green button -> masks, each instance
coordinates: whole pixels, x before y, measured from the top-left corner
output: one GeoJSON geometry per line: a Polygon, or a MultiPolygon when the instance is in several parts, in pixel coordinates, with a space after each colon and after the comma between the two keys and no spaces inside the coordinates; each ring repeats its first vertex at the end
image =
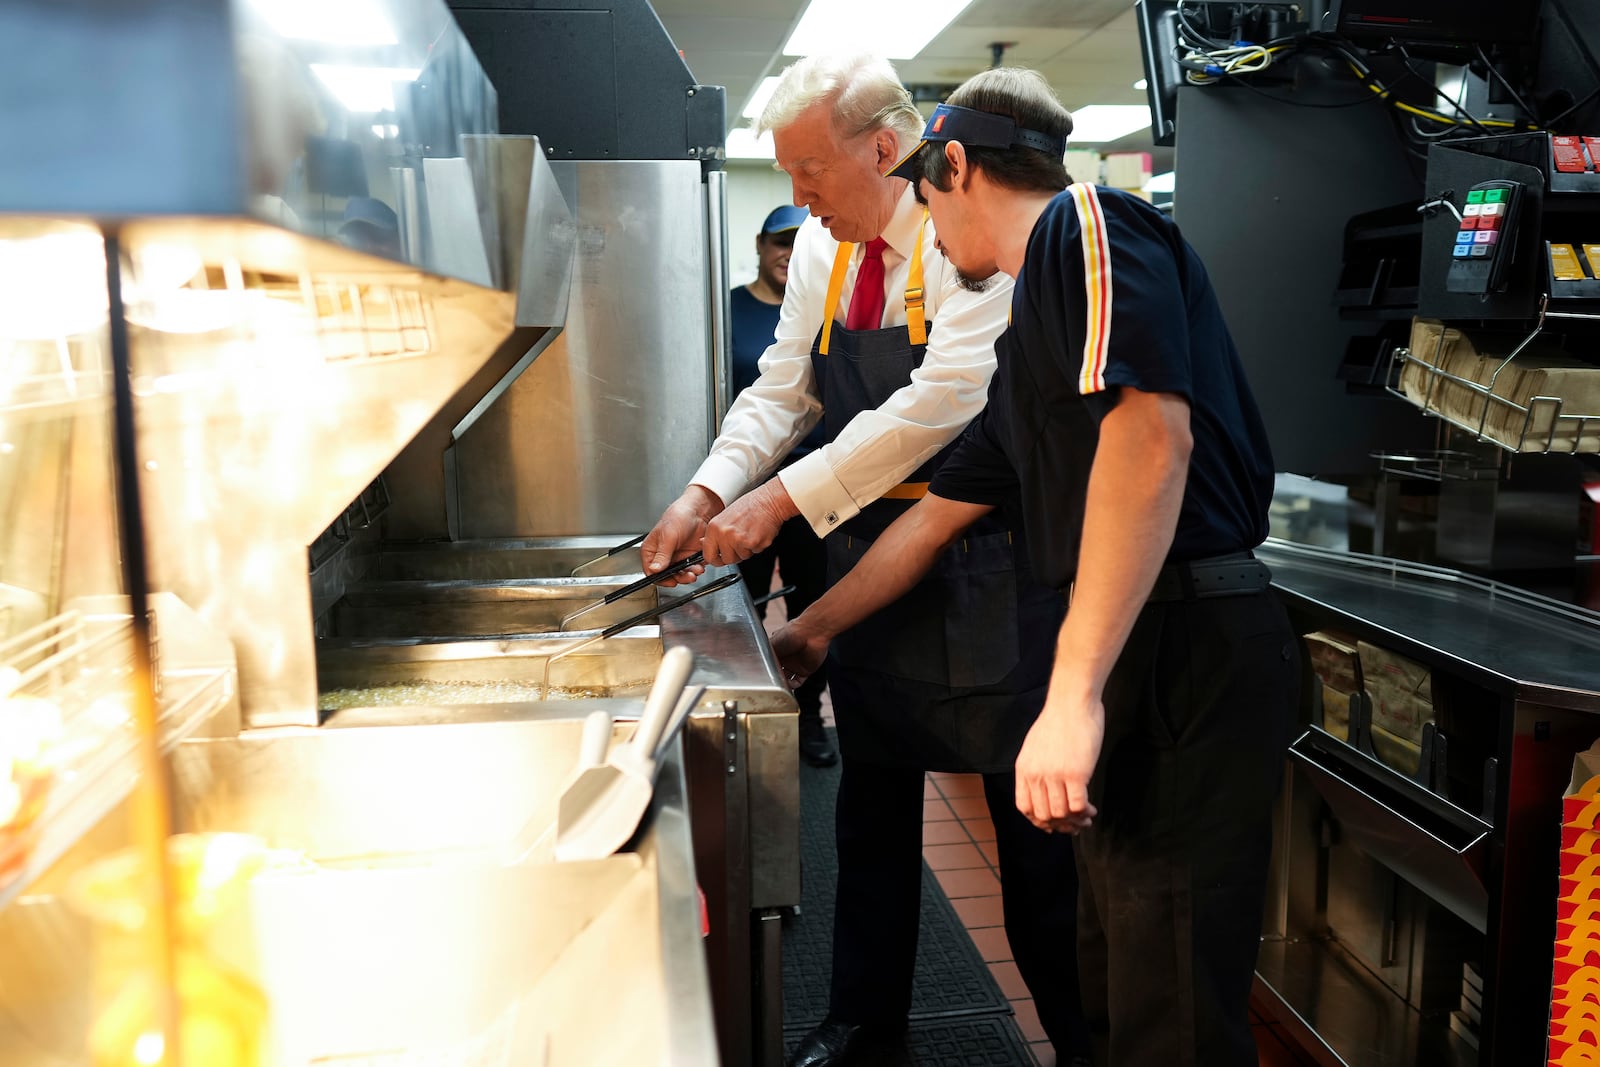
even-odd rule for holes
{"type": "Polygon", "coordinates": [[[1484,190],[1473,190],[1468,192],[1466,200],[1467,204],[1484,202],[1484,190]]]}
{"type": "Polygon", "coordinates": [[[1508,198],[1508,190],[1497,188],[1485,191],[1484,202],[1489,203],[1505,202],[1508,198]]]}

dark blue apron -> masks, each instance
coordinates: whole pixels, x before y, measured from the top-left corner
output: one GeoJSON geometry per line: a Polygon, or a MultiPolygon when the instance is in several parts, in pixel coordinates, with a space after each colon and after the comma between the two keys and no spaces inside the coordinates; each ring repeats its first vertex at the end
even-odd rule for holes
{"type": "MultiPolygon", "coordinates": [[[[904,596],[837,638],[829,651],[829,680],[841,747],[847,758],[870,763],[955,772],[1007,772],[1043,702],[1064,609],[1059,593],[1032,580],[1021,535],[995,512],[979,521],[945,552],[925,578],[904,596]]],[[[912,344],[905,326],[853,332],[834,322],[827,356],[819,353],[821,330],[811,349],[815,378],[824,409],[825,438],[832,442],[858,412],[877,408],[906,384],[925,356],[926,344],[912,344]]],[[[830,586],[851,569],[889,525],[915,503],[915,489],[896,499],[893,490],[826,537],[830,586]]],[[[956,446],[953,441],[918,469],[905,486],[924,485],[956,446]]]]}

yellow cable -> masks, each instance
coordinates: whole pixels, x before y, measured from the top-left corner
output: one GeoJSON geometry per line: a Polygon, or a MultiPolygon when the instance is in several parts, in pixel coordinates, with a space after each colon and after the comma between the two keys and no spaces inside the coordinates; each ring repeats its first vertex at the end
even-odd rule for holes
{"type": "Polygon", "coordinates": [[[1472,125],[1490,127],[1515,128],[1516,123],[1502,120],[1480,119],[1470,123],[1415,107],[1391,97],[1390,90],[1377,84],[1371,77],[1370,72],[1347,60],[1348,64],[1362,83],[1397,109],[1436,122],[1449,125],[1472,125]]]}

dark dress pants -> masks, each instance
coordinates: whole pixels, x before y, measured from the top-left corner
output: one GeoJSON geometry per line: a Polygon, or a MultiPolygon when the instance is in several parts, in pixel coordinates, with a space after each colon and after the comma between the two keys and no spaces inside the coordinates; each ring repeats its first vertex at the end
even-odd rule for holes
{"type": "MultiPolygon", "coordinates": [[[[775,565],[779,568],[783,582],[795,586],[795,591],[784,596],[787,618],[793,620],[825,592],[827,562],[825,545],[802,517],[795,517],[784,522],[769,547],[738,565],[753,600],[770,592],[775,565]]],[[[820,712],[822,696],[827,684],[827,668],[824,664],[793,692],[802,715],[816,717],[820,712]]],[[[766,618],[766,604],[756,606],[759,617],[766,618]]]]}
{"type": "MultiPolygon", "coordinates": [[[[924,771],[866,763],[844,757],[836,807],[839,868],[835,913],[830,1015],[843,1022],[903,1026],[910,1007],[920,908],[924,771]]],[[[995,830],[1006,928],[1015,961],[1034,998],[1042,1024],[1063,1059],[1088,1050],[1074,955],[1076,878],[1071,837],[1047,834],[1030,825],[1015,808],[1014,776],[1010,772],[983,775],[985,793],[995,830]]]]}
{"type": "Polygon", "coordinates": [[[1294,712],[1298,672],[1298,644],[1276,595],[1266,592],[1247,596],[1145,605],[1106,687],[1106,739],[1090,791],[1100,815],[1076,843],[1080,877],[1079,958],[1086,1014],[1095,1037],[1095,1063],[1104,1067],[1254,1067],[1258,1059],[1246,1007],[1259,943],[1270,846],[1271,805],[1277,791],[1294,712]]]}

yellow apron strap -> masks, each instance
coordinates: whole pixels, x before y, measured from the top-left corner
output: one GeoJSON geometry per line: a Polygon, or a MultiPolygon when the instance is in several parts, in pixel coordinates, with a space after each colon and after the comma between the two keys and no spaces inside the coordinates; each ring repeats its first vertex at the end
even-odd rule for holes
{"type": "Polygon", "coordinates": [[[854,247],[852,243],[841,242],[835,257],[826,297],[824,319],[818,352],[823,355],[828,354],[830,337],[835,315],[849,263],[854,247]]]}
{"type": "MultiPolygon", "coordinates": [[[[927,343],[926,317],[924,307],[924,275],[922,251],[928,212],[925,208],[909,266],[908,285],[904,294],[910,342],[914,345],[923,345],[927,343]]],[[[836,254],[826,296],[824,318],[819,346],[819,354],[828,355],[831,331],[849,264],[855,244],[841,242],[836,254]]]]}
{"type": "Polygon", "coordinates": [[[911,500],[920,500],[928,494],[930,482],[903,482],[890,488],[882,495],[882,499],[911,500]]]}
{"type": "Polygon", "coordinates": [[[909,268],[908,285],[904,295],[908,322],[909,339],[914,346],[927,344],[927,333],[924,306],[924,278],[922,252],[924,235],[929,212],[925,206],[909,268]]]}

